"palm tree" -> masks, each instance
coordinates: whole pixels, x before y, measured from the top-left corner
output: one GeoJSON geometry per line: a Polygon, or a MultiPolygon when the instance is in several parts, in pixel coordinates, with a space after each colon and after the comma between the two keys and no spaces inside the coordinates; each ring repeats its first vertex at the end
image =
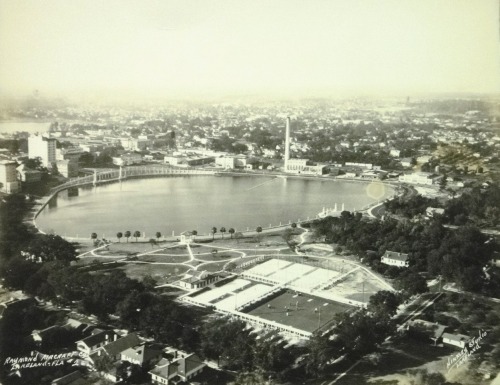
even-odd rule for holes
{"type": "Polygon", "coordinates": [[[131,232],[130,231],[126,231],[124,235],[127,239],[127,244],[128,242],[128,240],[131,235],[131,232]]]}
{"type": "Polygon", "coordinates": [[[137,230],[136,230],[133,235],[136,239],[136,243],[137,242],[137,238],[141,236],[141,232],[137,230]]]}
{"type": "Polygon", "coordinates": [[[211,231],[213,235],[213,240],[216,232],[217,232],[217,228],[216,227],[212,227],[212,230],[211,231]]]}
{"type": "Polygon", "coordinates": [[[235,234],[235,229],[233,228],[229,228],[228,232],[229,232],[231,236],[231,240],[233,237],[234,232],[235,234]]]}
{"type": "Polygon", "coordinates": [[[226,232],[226,228],[225,227],[221,227],[220,229],[221,235],[222,233],[222,238],[224,238],[224,233],[226,232]]]}
{"type": "Polygon", "coordinates": [[[121,241],[122,236],[123,238],[123,234],[122,232],[118,232],[116,235],[119,241],[120,243],[121,241]]]}
{"type": "Polygon", "coordinates": [[[161,232],[156,232],[156,237],[158,241],[159,241],[159,240],[161,236],[161,232]]]}

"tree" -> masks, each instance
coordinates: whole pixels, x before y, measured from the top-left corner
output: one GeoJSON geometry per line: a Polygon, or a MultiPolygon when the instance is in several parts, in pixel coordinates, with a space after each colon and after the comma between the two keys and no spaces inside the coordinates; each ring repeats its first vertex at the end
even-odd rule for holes
{"type": "Polygon", "coordinates": [[[256,228],[256,231],[259,235],[261,233],[263,229],[261,228],[263,227],[259,226],[256,228]]]}
{"type": "Polygon", "coordinates": [[[197,236],[198,233],[197,230],[192,230],[192,232],[191,232],[193,237],[197,236]]]}
{"type": "Polygon", "coordinates": [[[221,235],[222,233],[222,238],[224,238],[224,233],[226,232],[226,228],[225,227],[221,227],[220,229],[221,235]]]}
{"type": "Polygon", "coordinates": [[[130,231],[126,231],[124,235],[126,237],[127,241],[128,244],[128,239],[130,238],[131,234],[131,232],[130,231]]]}
{"type": "Polygon", "coordinates": [[[159,238],[160,239],[162,235],[161,232],[156,232],[156,237],[159,242],[159,238]]]}
{"type": "Polygon", "coordinates": [[[368,306],[368,310],[373,313],[377,316],[384,317],[391,317],[395,314],[398,307],[400,303],[400,300],[396,294],[390,291],[380,291],[370,297],[368,306]]]}
{"type": "Polygon", "coordinates": [[[216,232],[217,232],[217,228],[216,227],[212,227],[211,233],[212,232],[213,238],[213,240],[216,232]]]}
{"type": "Polygon", "coordinates": [[[217,359],[221,358],[226,362],[228,367],[236,370],[247,369],[251,368],[255,344],[255,338],[247,328],[245,322],[238,320],[234,320],[227,318],[217,318],[207,322],[203,326],[201,332],[201,347],[205,356],[212,359],[217,359]]]}
{"type": "Polygon", "coordinates": [[[118,240],[119,240],[120,243],[121,241],[122,236],[123,238],[123,234],[122,232],[118,232],[116,235],[118,240]]]}
{"type": "Polygon", "coordinates": [[[291,226],[293,229],[297,228],[297,224],[295,222],[291,224],[291,226]]]}
{"type": "Polygon", "coordinates": [[[412,296],[418,294],[428,292],[428,288],[427,283],[424,277],[419,274],[415,272],[407,272],[401,276],[400,276],[396,282],[396,286],[401,290],[408,296],[412,296]]]}
{"type": "Polygon", "coordinates": [[[33,260],[39,260],[43,262],[57,260],[69,262],[76,259],[76,250],[73,244],[69,243],[61,237],[57,235],[37,234],[33,240],[29,244],[29,245],[25,251],[25,255],[29,254],[33,260]]]}
{"type": "Polygon", "coordinates": [[[229,229],[228,231],[231,237],[232,240],[233,237],[234,232],[235,234],[235,229],[233,228],[229,228],[229,229]]]}
{"type": "Polygon", "coordinates": [[[243,238],[243,233],[239,232],[235,232],[234,237],[237,241],[238,244],[240,240],[241,239],[243,238]]]}
{"type": "Polygon", "coordinates": [[[149,244],[150,242],[152,249],[157,243],[156,239],[152,238],[149,239],[149,244]]]}
{"type": "Polygon", "coordinates": [[[93,232],[92,234],[91,232],[91,239],[95,241],[97,238],[97,233],[93,232]]]}
{"type": "Polygon", "coordinates": [[[136,230],[133,235],[136,240],[137,243],[139,237],[141,236],[141,232],[137,230],[136,230]]]}

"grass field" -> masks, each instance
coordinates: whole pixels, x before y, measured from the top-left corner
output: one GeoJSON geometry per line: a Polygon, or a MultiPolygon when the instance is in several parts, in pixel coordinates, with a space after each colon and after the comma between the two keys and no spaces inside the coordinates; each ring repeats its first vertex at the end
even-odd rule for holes
{"type": "Polygon", "coordinates": [[[347,311],[352,308],[350,306],[316,297],[302,294],[297,296],[294,292],[288,291],[253,309],[247,313],[249,314],[307,331],[312,332],[318,328],[318,325],[323,326],[331,321],[335,314],[347,311]]]}
{"type": "Polygon", "coordinates": [[[177,279],[189,269],[188,267],[180,265],[176,266],[163,265],[143,264],[128,263],[120,269],[124,270],[129,277],[134,279],[141,280],[147,275],[151,275],[157,282],[159,284],[172,282],[172,281],[177,279]]]}

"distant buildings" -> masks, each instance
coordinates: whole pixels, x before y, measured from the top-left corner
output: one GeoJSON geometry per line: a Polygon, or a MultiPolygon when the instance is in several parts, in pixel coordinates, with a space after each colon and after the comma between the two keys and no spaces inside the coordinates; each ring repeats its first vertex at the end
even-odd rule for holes
{"type": "Polygon", "coordinates": [[[17,179],[17,163],[14,161],[2,160],[0,163],[0,191],[4,192],[8,194],[15,193],[20,190],[20,183],[17,179]]]}
{"type": "Polygon", "coordinates": [[[28,157],[31,159],[40,158],[43,166],[49,168],[51,168],[56,161],[56,145],[57,139],[38,135],[28,137],[28,157]]]}
{"type": "Polygon", "coordinates": [[[307,159],[290,159],[290,118],[287,116],[286,123],[285,150],[284,161],[284,172],[288,173],[306,175],[321,175],[324,173],[326,166],[321,164],[316,164],[311,162],[307,159]]]}

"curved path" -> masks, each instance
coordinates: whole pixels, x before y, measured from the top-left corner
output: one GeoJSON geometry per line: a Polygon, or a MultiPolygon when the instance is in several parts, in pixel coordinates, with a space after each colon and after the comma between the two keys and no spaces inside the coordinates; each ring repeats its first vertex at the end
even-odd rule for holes
{"type": "MultiPolygon", "coordinates": [[[[287,257],[293,257],[293,255],[282,253],[280,252],[290,249],[286,246],[284,247],[268,248],[258,250],[258,245],[254,248],[238,248],[200,243],[183,244],[180,242],[176,242],[167,246],[136,254],[135,257],[152,256],[165,257],[165,259],[172,257],[185,257],[187,260],[180,262],[161,262],[130,260],[130,256],[122,255],[105,255],[99,254],[99,251],[107,247],[108,245],[99,246],[78,256],[80,258],[88,257],[93,258],[114,259],[113,261],[105,262],[103,264],[112,264],[118,262],[130,264],[145,264],[184,267],[190,270],[199,271],[208,266],[222,264],[220,270],[212,271],[215,273],[227,272],[230,264],[238,261],[240,262],[250,260],[264,256],[287,257]],[[213,256],[213,250],[221,250],[235,254],[235,256],[222,260],[209,261],[198,258],[204,256],[213,256]],[[176,248],[180,246],[186,246],[187,254],[168,253],[168,249],[176,248]],[[192,245],[213,249],[209,251],[201,253],[195,255],[191,248],[192,245]]],[[[343,258],[330,251],[325,255],[317,255],[310,251],[306,252],[300,251],[300,246],[306,244],[310,230],[299,225],[296,227],[303,231],[299,237],[300,241],[295,249],[295,253],[297,257],[310,257],[320,260],[335,261],[339,263],[349,264],[355,269],[361,269],[383,285],[388,290],[394,291],[395,289],[380,276],[358,262],[343,258]]],[[[310,247],[325,251],[325,249],[322,245],[310,244],[310,247]]]]}

